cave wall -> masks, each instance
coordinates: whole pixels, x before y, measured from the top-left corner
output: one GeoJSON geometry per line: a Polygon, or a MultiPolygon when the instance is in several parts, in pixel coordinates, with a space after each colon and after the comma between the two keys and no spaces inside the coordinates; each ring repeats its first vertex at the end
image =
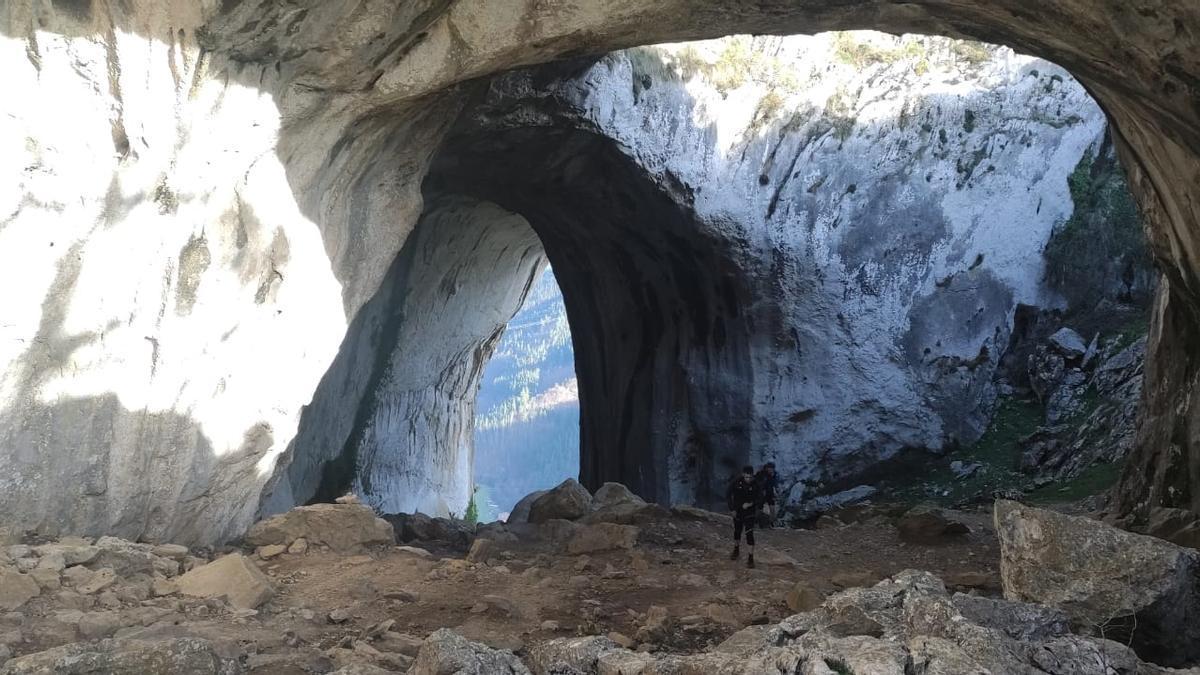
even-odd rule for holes
{"type": "Polygon", "coordinates": [[[383,513],[420,512],[442,516],[463,514],[472,492],[475,402],[484,365],[509,320],[519,308],[545,261],[541,243],[526,221],[491,204],[444,196],[429,206],[401,253],[397,297],[392,310],[396,316],[394,346],[364,411],[364,424],[352,437],[348,450],[355,457],[354,490],[367,504],[383,513]]]}
{"type": "Polygon", "coordinates": [[[744,462],[776,461],[785,483],[844,480],[910,446],[937,450],[978,439],[990,417],[995,364],[1006,345],[1017,303],[1052,306],[1062,301],[1043,284],[1042,248],[1073,207],[1066,180],[1089,148],[1098,148],[1105,138],[1105,117],[1078,84],[1054,65],[1002,49],[963,54],[950,40],[862,34],[736,39],[631,50],[577,68],[540,68],[496,78],[480,101],[471,104],[435,161],[431,181],[448,176],[457,190],[476,191],[530,217],[558,271],[575,336],[582,422],[582,476],[586,483],[621,480],[662,501],[720,502],[719,485],[744,462]],[[619,302],[599,287],[630,286],[636,299],[619,302]],[[655,411],[659,424],[635,425],[643,411],[655,411]],[[628,420],[637,433],[612,433],[628,420]],[[864,68],[855,54],[876,59],[864,68]]]}
{"type": "MultiPolygon", "coordinates": [[[[1169,281],[1150,350],[1161,366],[1148,369],[1144,407],[1162,412],[1147,417],[1121,493],[1125,509],[1156,502],[1200,510],[1193,479],[1161,475],[1164,433],[1189,467],[1200,461],[1195,383],[1200,346],[1195,338],[1200,294],[1200,197],[1200,91],[1191,74],[1200,71],[1200,8],[1188,0],[1152,0],[1133,7],[1123,0],[957,0],[953,2],[745,3],[715,0],[631,4],[602,2],[489,4],[440,0],[360,3],[256,0],[229,3],[17,0],[0,6],[0,57],[8,94],[0,101],[0,271],[8,289],[0,309],[0,459],[9,469],[0,479],[0,506],[9,525],[193,542],[219,541],[241,531],[259,509],[262,489],[286,462],[302,417],[359,309],[375,295],[423,208],[420,187],[430,159],[470,88],[465,82],[508,68],[644,44],[741,32],[772,34],[866,27],[967,36],[1011,45],[1067,67],[1109,113],[1156,255],[1169,281]]],[[[350,433],[352,415],[337,406],[329,424],[350,433]]]]}

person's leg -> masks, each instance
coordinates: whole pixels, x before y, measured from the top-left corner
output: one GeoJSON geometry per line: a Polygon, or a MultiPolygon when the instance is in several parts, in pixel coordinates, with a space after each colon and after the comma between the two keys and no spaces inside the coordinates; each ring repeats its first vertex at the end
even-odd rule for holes
{"type": "Polygon", "coordinates": [[[776,526],[777,520],[777,503],[773,500],[768,503],[768,511],[770,519],[770,524],[773,529],[776,526]]]}
{"type": "Polygon", "coordinates": [[[730,556],[731,561],[739,558],[740,554],[740,542],[744,524],[739,515],[735,514],[734,517],[734,545],[733,550],[730,556]]]}
{"type": "Polygon", "coordinates": [[[747,566],[751,568],[755,567],[754,558],[755,537],[754,536],[754,523],[752,519],[746,526],[746,540],[749,552],[747,562],[747,566]]]}

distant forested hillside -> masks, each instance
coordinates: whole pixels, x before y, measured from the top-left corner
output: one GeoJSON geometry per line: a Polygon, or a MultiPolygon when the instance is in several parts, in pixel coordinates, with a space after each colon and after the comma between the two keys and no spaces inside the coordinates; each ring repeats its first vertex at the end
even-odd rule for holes
{"type": "Polygon", "coordinates": [[[535,285],[522,308],[511,321],[484,373],[477,400],[475,472],[481,520],[491,520],[510,510],[517,500],[534,490],[551,487],[567,477],[577,477],[579,439],[578,402],[571,338],[562,299],[551,269],[547,268],[535,285]]]}

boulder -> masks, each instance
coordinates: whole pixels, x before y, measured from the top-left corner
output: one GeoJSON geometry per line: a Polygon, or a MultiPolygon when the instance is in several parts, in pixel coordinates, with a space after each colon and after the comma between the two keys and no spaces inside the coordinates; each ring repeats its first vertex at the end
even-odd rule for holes
{"type": "Polygon", "coordinates": [[[805,581],[798,581],[787,593],[785,597],[786,604],[793,612],[808,612],[821,605],[826,595],[805,581]]]}
{"type": "Polygon", "coordinates": [[[34,578],[9,567],[0,567],[0,609],[11,611],[18,609],[30,600],[40,595],[41,588],[34,578]]]}
{"type": "Polygon", "coordinates": [[[91,640],[109,637],[113,635],[122,625],[120,613],[115,611],[85,612],[78,620],[78,629],[81,636],[86,639],[91,640]]]}
{"type": "Polygon", "coordinates": [[[672,515],[682,519],[708,522],[723,526],[732,526],[732,517],[726,513],[720,513],[684,504],[677,504],[672,506],[670,510],[672,515]]]}
{"type": "Polygon", "coordinates": [[[79,593],[86,595],[92,595],[98,593],[107,589],[115,583],[117,579],[115,571],[110,568],[102,568],[88,575],[77,574],[77,578],[83,579],[82,583],[77,584],[76,588],[79,593]]]}
{"type": "Polygon", "coordinates": [[[1001,547],[1001,573],[1006,598],[1050,605],[1064,610],[1078,630],[1103,630],[1105,635],[1127,642],[1144,659],[1170,667],[1200,660],[1200,553],[1151,537],[1125,532],[1091,519],[1067,515],[1002,500],[996,503],[994,516],[1001,547]]]}
{"type": "Polygon", "coordinates": [[[1159,507],[1151,511],[1146,525],[1141,531],[1145,534],[1169,541],[1175,544],[1195,549],[1200,549],[1200,515],[1183,509],[1159,507]]]}
{"type": "Polygon", "coordinates": [[[464,521],[445,518],[433,518],[430,524],[430,533],[434,540],[444,542],[457,549],[466,550],[470,545],[475,535],[474,527],[464,521]]]}
{"type": "Polygon", "coordinates": [[[109,639],[94,643],[71,644],[11,660],[0,668],[1,675],[40,675],[48,673],[59,675],[97,675],[101,673],[115,675],[228,675],[243,672],[237,660],[222,658],[209,641],[197,638],[178,638],[159,641],[109,639]]]}
{"type": "Polygon", "coordinates": [[[955,477],[961,480],[965,480],[973,475],[983,468],[983,464],[979,462],[964,462],[960,460],[955,460],[950,463],[950,471],[955,474],[955,477]]]}
{"type": "Polygon", "coordinates": [[[485,562],[498,552],[495,542],[491,539],[479,537],[475,539],[468,552],[466,559],[471,562],[485,562]]]}
{"type": "Polygon", "coordinates": [[[1087,345],[1082,337],[1075,331],[1067,327],[1063,327],[1049,337],[1049,341],[1052,347],[1067,359],[1074,359],[1083,357],[1087,349],[1087,345]]]}
{"type": "Polygon", "coordinates": [[[618,504],[629,503],[640,505],[645,505],[645,501],[630,491],[627,487],[622,484],[613,482],[605,482],[596,492],[593,497],[596,508],[601,508],[611,506],[618,504]]]}
{"type": "Polygon", "coordinates": [[[797,520],[804,521],[814,520],[823,513],[862,502],[873,496],[878,491],[874,486],[860,485],[838,493],[816,497],[803,502],[794,509],[794,514],[797,520]]]}
{"type": "Polygon", "coordinates": [[[169,558],[179,561],[185,560],[190,553],[188,547],[176,544],[162,544],[154,546],[150,552],[155,556],[169,558]]]}
{"type": "Polygon", "coordinates": [[[423,643],[408,675],[529,675],[530,671],[525,666],[511,651],[498,650],[470,641],[451,630],[443,628],[432,633],[423,643]]]}
{"type": "Polygon", "coordinates": [[[533,503],[548,492],[548,490],[538,490],[527,495],[518,501],[511,510],[508,517],[505,522],[510,524],[515,523],[524,523],[529,522],[529,514],[533,503]]]}
{"type": "Polygon", "coordinates": [[[106,536],[99,539],[95,544],[96,552],[85,565],[92,569],[111,568],[118,576],[125,577],[137,574],[152,574],[158,557],[152,553],[152,545],[138,544],[119,538],[106,536]]]}
{"type": "Polygon", "coordinates": [[[270,580],[246,557],[238,553],[233,553],[187,572],[176,580],[178,591],[184,595],[206,598],[225,596],[232,606],[244,609],[254,609],[272,597],[274,590],[270,580]]]}
{"type": "Polygon", "coordinates": [[[575,520],[582,517],[591,511],[593,503],[592,497],[585,488],[574,479],[568,479],[535,500],[530,506],[529,523],[540,523],[553,519],[575,520]]]}
{"type": "Polygon", "coordinates": [[[1027,641],[1044,641],[1070,633],[1070,627],[1067,615],[1061,610],[1046,606],[1013,601],[1006,601],[958,593],[951,598],[956,609],[968,620],[979,625],[1000,630],[1013,639],[1027,641]]]}
{"type": "Polygon", "coordinates": [[[714,648],[716,651],[736,655],[745,656],[762,651],[771,646],[778,640],[779,632],[775,626],[748,626],[734,633],[714,648]]]}
{"type": "Polygon", "coordinates": [[[595,672],[600,655],[608,650],[617,649],[618,645],[611,638],[599,636],[588,636],[572,638],[560,638],[541,643],[529,648],[527,662],[535,675],[555,675],[565,672],[577,672],[590,673],[595,672]]]}
{"type": "Polygon", "coordinates": [[[251,546],[281,545],[286,547],[302,537],[310,544],[322,544],[336,552],[357,553],[369,547],[394,543],[395,535],[392,526],[386,521],[377,517],[369,507],[355,504],[317,504],[309,506],[302,506],[259,522],[252,526],[245,536],[245,543],[251,546]]]}
{"type": "Polygon", "coordinates": [[[577,522],[585,524],[590,524],[606,522],[630,525],[635,524],[641,524],[669,518],[670,511],[658,504],[649,504],[639,501],[626,501],[603,506],[580,518],[577,522]]]}
{"type": "Polygon", "coordinates": [[[573,555],[603,551],[632,549],[635,545],[640,531],[638,527],[611,523],[599,523],[581,527],[574,534],[567,543],[567,552],[573,555]]]}
{"type": "Polygon", "coordinates": [[[928,544],[943,543],[965,535],[970,532],[966,525],[948,518],[941,510],[931,506],[919,505],[905,512],[897,521],[895,525],[901,539],[906,542],[928,544]]]}
{"type": "Polygon", "coordinates": [[[433,518],[422,513],[400,513],[398,514],[387,514],[383,516],[384,520],[392,524],[397,542],[429,541],[434,539],[434,531],[433,518]]]}

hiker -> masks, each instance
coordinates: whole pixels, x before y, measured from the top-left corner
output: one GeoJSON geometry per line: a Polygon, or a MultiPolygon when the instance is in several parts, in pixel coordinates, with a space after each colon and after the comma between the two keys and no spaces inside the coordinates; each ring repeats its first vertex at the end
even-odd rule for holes
{"type": "Polygon", "coordinates": [[[764,505],[769,516],[769,527],[774,528],[777,520],[777,500],[778,478],[775,471],[775,466],[774,462],[767,462],[755,476],[754,480],[759,493],[759,500],[764,505]]]}
{"type": "Polygon", "coordinates": [[[727,504],[733,515],[735,545],[730,557],[731,560],[739,560],[741,536],[744,529],[749,552],[747,567],[754,568],[754,535],[755,521],[759,507],[759,492],[754,480],[753,466],[745,466],[740,474],[731,481],[727,493],[727,504]]]}

